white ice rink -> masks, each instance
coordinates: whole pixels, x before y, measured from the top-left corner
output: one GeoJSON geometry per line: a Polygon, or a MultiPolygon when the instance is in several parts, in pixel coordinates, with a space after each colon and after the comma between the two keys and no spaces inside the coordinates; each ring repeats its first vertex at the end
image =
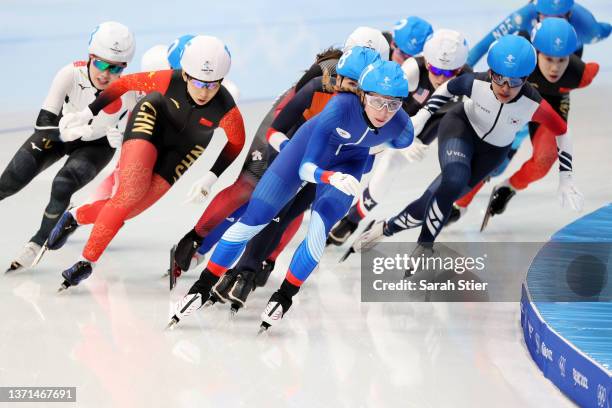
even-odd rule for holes
{"type": "MultiPolygon", "coordinates": [[[[215,306],[183,322],[173,332],[164,332],[172,306],[187,290],[202,270],[186,272],[173,292],[169,293],[166,279],[160,278],[167,268],[169,248],[193,226],[203,208],[182,203],[191,183],[209,167],[216,149],[210,149],[157,205],[125,225],[98,264],[91,278],[63,294],[56,293],[63,270],[77,261],[90,229],[82,227],[61,251],[48,253],[36,268],[0,276],[0,308],[3,317],[0,332],[0,386],[77,386],[77,406],[92,407],[384,407],[567,407],[574,406],[537,370],[522,341],[519,303],[361,303],[360,297],[359,256],[341,264],[336,263],[343,249],[331,248],[324,254],[321,266],[302,288],[288,316],[267,335],[256,338],[260,312],[284,276],[291,254],[304,234],[304,228],[281,257],[267,287],[253,292],[246,307],[230,322],[228,307],[215,306]]],[[[576,182],[586,199],[584,214],[609,203],[612,196],[612,137],[608,96],[612,91],[609,63],[591,87],[573,94],[569,125],[573,133],[576,182]]],[[[545,241],[556,231],[581,215],[560,208],[556,194],[557,174],[556,165],[547,177],[516,196],[503,216],[493,218],[485,234],[477,232],[491,185],[486,186],[471,206],[466,216],[439,237],[446,241],[545,241]]],[[[13,197],[0,202],[0,266],[6,266],[37,229],[49,195],[50,183],[59,166],[53,166],[13,197]]],[[[402,177],[397,177],[387,201],[373,215],[390,215],[421,194],[440,168],[432,150],[424,162],[406,167],[402,177]]],[[[4,167],[29,134],[43,90],[31,108],[0,114],[0,167],[4,167]]],[[[240,103],[250,138],[270,104],[270,100],[240,103]]],[[[530,143],[526,140],[506,174],[517,169],[530,154],[530,143]]],[[[215,193],[232,181],[241,166],[238,162],[215,188],[215,193]]],[[[113,165],[72,200],[81,203],[113,165]]],[[[419,232],[409,231],[393,238],[414,242],[419,232]]],[[[483,32],[505,13],[474,29],[483,32]]],[[[506,11],[517,5],[505,2],[506,11]]]]}

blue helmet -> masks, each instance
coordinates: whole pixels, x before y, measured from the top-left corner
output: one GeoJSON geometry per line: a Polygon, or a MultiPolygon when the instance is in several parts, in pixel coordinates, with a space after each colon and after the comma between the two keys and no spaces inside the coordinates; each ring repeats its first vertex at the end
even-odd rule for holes
{"type": "Polygon", "coordinates": [[[374,92],[382,95],[394,97],[407,97],[409,90],[408,80],[400,65],[392,61],[386,61],[378,60],[367,66],[362,72],[358,82],[361,89],[365,92],[374,92]]]}
{"type": "Polygon", "coordinates": [[[574,4],[574,0],[535,0],[534,3],[536,12],[544,15],[553,16],[557,16],[564,15],[571,11],[574,4]]]}
{"type": "Polygon", "coordinates": [[[538,23],[532,32],[532,44],[538,51],[546,55],[556,57],[563,57],[568,56],[575,52],[578,46],[578,38],[575,30],[571,24],[566,20],[562,18],[548,18],[538,23]]]}
{"type": "Polygon", "coordinates": [[[433,33],[433,28],[428,22],[418,17],[412,16],[395,23],[393,37],[396,44],[402,52],[411,55],[416,55],[422,52],[425,42],[433,33]]]}
{"type": "Polygon", "coordinates": [[[186,43],[194,37],[194,35],[188,34],[180,37],[174,40],[170,46],[168,47],[167,54],[168,61],[172,69],[181,69],[181,59],[184,49],[186,43]]]}
{"type": "Polygon", "coordinates": [[[351,79],[358,80],[365,67],[374,62],[381,59],[380,54],[376,51],[370,48],[358,46],[356,46],[343,53],[337,64],[336,70],[337,74],[351,79]]]}
{"type": "Polygon", "coordinates": [[[536,66],[537,58],[535,49],[527,39],[517,35],[506,35],[493,43],[489,49],[488,53],[487,62],[492,71],[501,75],[514,78],[527,77],[532,73],[536,66]]]}

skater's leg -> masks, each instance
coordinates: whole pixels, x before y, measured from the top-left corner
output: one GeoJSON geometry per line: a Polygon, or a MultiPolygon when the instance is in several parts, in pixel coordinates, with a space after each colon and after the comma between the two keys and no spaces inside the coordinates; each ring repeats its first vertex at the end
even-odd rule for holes
{"type": "Polygon", "coordinates": [[[104,206],[97,217],[92,231],[83,252],[83,257],[89,261],[96,262],[130,214],[146,196],[152,185],[153,170],[157,157],[157,149],[151,142],[140,139],[134,139],[124,142],[121,153],[120,164],[119,184],[117,192],[104,206]]]}
{"type": "Polygon", "coordinates": [[[296,286],[300,286],[304,282],[319,263],[324,249],[327,235],[332,226],[347,212],[350,207],[352,197],[341,192],[332,186],[322,185],[318,189],[316,198],[313,207],[307,237],[302,241],[292,259],[287,273],[286,278],[290,283],[296,286]]]}
{"type": "Polygon", "coordinates": [[[301,213],[295,218],[291,221],[289,225],[285,231],[282,235],[280,240],[273,251],[264,259],[270,261],[275,262],[277,258],[291,241],[299,229],[303,221],[304,213],[301,213]]]}
{"type": "Polygon", "coordinates": [[[211,231],[206,234],[197,250],[198,254],[203,255],[207,253],[217,244],[219,240],[229,228],[233,225],[242,217],[248,206],[248,203],[246,203],[232,213],[227,217],[218,225],[211,231]]]}
{"type": "Polygon", "coordinates": [[[125,220],[131,219],[139,215],[154,204],[170,190],[171,186],[162,176],[154,173],[152,177],[149,189],[145,195],[130,212],[126,217],[125,220]]]}
{"type": "Polygon", "coordinates": [[[278,212],[295,194],[301,183],[297,175],[290,177],[281,177],[276,172],[268,170],[258,184],[255,190],[244,215],[239,222],[228,229],[219,242],[206,268],[214,275],[221,276],[239,257],[249,240],[265,227],[278,212]]]}
{"type": "Polygon", "coordinates": [[[271,222],[249,242],[242,257],[236,266],[238,270],[246,270],[254,272],[258,271],[261,267],[262,263],[276,247],[287,229],[292,222],[307,209],[314,200],[317,188],[315,184],[308,184],[297,193],[294,199],[288,202],[279,213],[275,215],[273,222],[271,222]]]}
{"type": "Polygon", "coordinates": [[[43,244],[60,217],[67,208],[70,202],[72,195],[91,181],[110,161],[114,153],[114,149],[109,146],[97,145],[93,145],[89,146],[85,145],[70,152],[67,161],[54,178],[52,185],[50,201],[45,209],[40,228],[30,240],[39,245],[43,244]]]}
{"type": "Polygon", "coordinates": [[[219,192],[209,204],[196,224],[195,229],[196,233],[201,237],[205,237],[235,211],[248,202],[257,183],[257,179],[247,172],[242,172],[236,181],[230,186],[219,192]]]}
{"type": "Polygon", "coordinates": [[[484,185],[485,181],[484,180],[480,182],[466,194],[461,197],[460,199],[455,202],[456,205],[463,208],[467,208],[469,206],[473,199],[478,193],[484,185]]]}
{"type": "Polygon", "coordinates": [[[119,170],[117,165],[112,173],[107,176],[97,187],[95,191],[88,198],[88,203],[92,203],[101,200],[109,199],[113,194],[116,190],[117,185],[118,181],[119,170]]]}
{"type": "Polygon", "coordinates": [[[65,147],[63,143],[59,142],[53,142],[47,139],[45,133],[40,132],[36,132],[25,141],[15,154],[5,169],[0,177],[0,201],[18,192],[24,187],[37,175],[59,160],[65,154],[65,147]]]}
{"type": "Polygon", "coordinates": [[[298,247],[292,259],[284,280],[279,289],[273,294],[261,316],[262,320],[262,326],[265,330],[284,316],[292,305],[292,299],[298,292],[304,282],[319,263],[325,248],[326,238],[332,226],[348,211],[353,198],[328,185],[319,185],[317,191],[317,196],[314,202],[307,236],[298,247]]]}
{"type": "Polygon", "coordinates": [[[233,269],[235,273],[225,275],[213,291],[218,299],[230,299],[232,303],[232,310],[235,312],[244,305],[258,278],[258,282],[264,283],[272,270],[262,271],[263,264],[267,257],[279,242],[290,224],[308,208],[314,199],[317,185],[313,184],[308,184],[300,190],[294,199],[288,202],[266,227],[250,240],[240,260],[233,269]],[[258,276],[263,273],[268,273],[268,276],[258,276]]]}
{"type": "Polygon", "coordinates": [[[427,206],[424,223],[421,229],[421,233],[418,239],[418,243],[432,243],[441,230],[455,200],[460,197],[469,182],[471,173],[471,163],[474,149],[471,132],[465,135],[453,133],[457,136],[448,136],[441,134],[439,138],[439,158],[442,171],[439,188],[437,188],[427,206]]]}

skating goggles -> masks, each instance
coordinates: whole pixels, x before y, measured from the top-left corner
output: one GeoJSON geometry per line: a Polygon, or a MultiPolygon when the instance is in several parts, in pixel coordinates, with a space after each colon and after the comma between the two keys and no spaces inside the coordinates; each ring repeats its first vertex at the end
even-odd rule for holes
{"type": "Polygon", "coordinates": [[[503,76],[492,71],[491,72],[491,77],[492,81],[496,83],[497,85],[502,86],[507,83],[510,88],[516,88],[522,86],[526,81],[527,77],[514,78],[503,76]]]}
{"type": "Polygon", "coordinates": [[[110,74],[119,74],[127,67],[124,65],[118,65],[110,63],[109,62],[94,58],[92,61],[93,64],[98,70],[103,71],[108,70],[110,74]]]}
{"type": "Polygon", "coordinates": [[[428,63],[427,66],[428,71],[432,73],[433,75],[438,76],[443,75],[448,78],[451,78],[456,76],[460,73],[462,69],[460,68],[452,70],[449,70],[438,68],[428,63]]]}
{"type": "Polygon", "coordinates": [[[391,99],[380,96],[373,95],[369,94],[365,94],[366,103],[371,107],[379,111],[386,107],[389,113],[397,112],[402,106],[402,99],[391,99]]]}
{"type": "Polygon", "coordinates": [[[217,88],[220,84],[220,81],[202,81],[187,75],[187,76],[189,80],[195,87],[199,89],[203,89],[205,88],[209,90],[213,90],[217,88]]]}

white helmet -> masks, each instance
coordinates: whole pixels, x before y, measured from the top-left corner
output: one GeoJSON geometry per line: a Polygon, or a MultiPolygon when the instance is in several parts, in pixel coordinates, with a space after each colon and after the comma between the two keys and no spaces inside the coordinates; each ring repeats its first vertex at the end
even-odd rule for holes
{"type": "Polygon", "coordinates": [[[110,21],[102,23],[96,27],[90,35],[88,52],[110,62],[117,62],[128,63],[132,60],[135,50],[135,41],[133,35],[126,26],[117,22],[110,21]]]}
{"type": "Polygon", "coordinates": [[[362,26],[356,29],[350,34],[345,43],[343,48],[343,52],[348,50],[355,46],[361,46],[374,49],[379,52],[382,60],[388,61],[390,52],[389,43],[383,35],[381,31],[370,27],[362,26]]]}
{"type": "Polygon", "coordinates": [[[143,55],[141,59],[141,63],[140,68],[142,72],[151,71],[166,70],[170,69],[170,65],[167,58],[167,45],[155,45],[146,51],[143,55]]]}
{"type": "Polygon", "coordinates": [[[436,67],[441,69],[452,70],[460,68],[466,63],[469,49],[467,42],[463,34],[453,30],[445,29],[439,29],[434,32],[432,37],[424,44],[423,55],[427,62],[436,67]]]}
{"type": "Polygon", "coordinates": [[[182,69],[191,77],[204,81],[216,81],[225,77],[230,70],[231,62],[231,56],[227,48],[222,41],[215,37],[202,35],[197,35],[185,44],[185,48],[181,60],[182,69]]]}

